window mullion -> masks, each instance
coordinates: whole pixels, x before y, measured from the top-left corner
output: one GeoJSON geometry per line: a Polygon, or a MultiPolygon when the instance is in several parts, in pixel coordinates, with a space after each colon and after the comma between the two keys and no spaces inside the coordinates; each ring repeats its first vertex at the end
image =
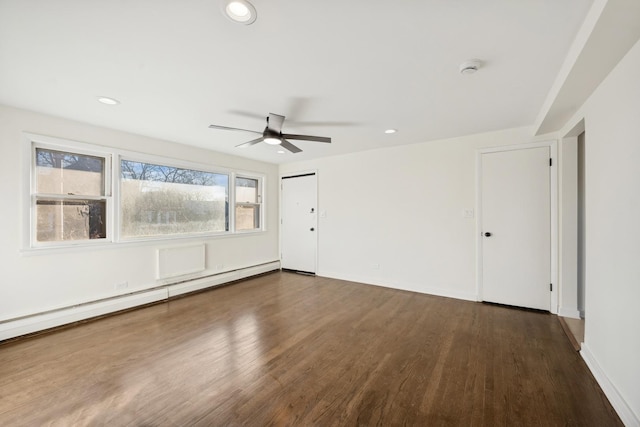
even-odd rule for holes
{"type": "Polygon", "coordinates": [[[121,238],[121,226],[122,222],[121,211],[121,168],[122,154],[114,154],[112,157],[110,184],[111,188],[111,202],[107,212],[110,212],[111,221],[109,222],[108,226],[110,226],[110,236],[113,242],[118,242],[121,238]]]}
{"type": "Polygon", "coordinates": [[[236,232],[236,196],[237,198],[236,191],[236,182],[238,178],[237,173],[231,173],[230,187],[229,196],[229,204],[228,202],[229,210],[229,232],[234,233],[236,232]]]}

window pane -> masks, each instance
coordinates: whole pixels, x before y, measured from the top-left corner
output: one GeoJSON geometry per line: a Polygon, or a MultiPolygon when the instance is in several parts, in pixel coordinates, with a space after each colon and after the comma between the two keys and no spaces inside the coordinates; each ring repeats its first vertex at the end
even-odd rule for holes
{"type": "Polygon", "coordinates": [[[228,231],[228,199],[229,179],[228,175],[125,160],[121,160],[121,186],[122,236],[127,237],[134,237],[209,232],[221,232],[228,231]]]}
{"type": "Polygon", "coordinates": [[[258,203],[258,179],[253,179],[247,178],[237,177],[235,181],[236,183],[236,203],[258,203]]]}
{"type": "Polygon", "coordinates": [[[252,205],[236,204],[236,230],[251,230],[260,228],[260,205],[252,205]]]}
{"type": "Polygon", "coordinates": [[[65,194],[100,196],[104,195],[104,174],[105,162],[104,158],[38,148],[36,148],[36,193],[65,194]]]}
{"type": "Polygon", "coordinates": [[[105,219],[106,205],[105,201],[81,200],[66,201],[44,200],[37,200],[36,205],[36,227],[37,241],[43,242],[84,240],[93,239],[101,239],[106,237],[106,224],[105,219]]]}

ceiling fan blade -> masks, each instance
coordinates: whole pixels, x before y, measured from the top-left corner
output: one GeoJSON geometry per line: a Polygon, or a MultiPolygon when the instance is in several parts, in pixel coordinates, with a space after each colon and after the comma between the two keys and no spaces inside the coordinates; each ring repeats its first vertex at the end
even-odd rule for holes
{"type": "Polygon", "coordinates": [[[288,141],[286,139],[282,138],[281,141],[281,146],[286,149],[293,153],[297,153],[302,151],[301,149],[296,146],[292,144],[288,141]]]}
{"type": "Polygon", "coordinates": [[[236,147],[243,148],[245,148],[256,144],[263,141],[264,139],[265,138],[261,137],[260,138],[237,145],[236,147]]]}
{"type": "Polygon", "coordinates": [[[253,133],[262,134],[262,132],[251,130],[223,126],[215,125],[209,125],[209,128],[216,129],[226,130],[239,131],[249,132],[253,133]]]}
{"type": "Polygon", "coordinates": [[[312,136],[308,135],[283,134],[282,134],[283,139],[284,138],[296,140],[302,140],[320,142],[327,143],[331,143],[331,138],[329,137],[312,136]]]}
{"type": "Polygon", "coordinates": [[[269,113],[269,115],[267,119],[268,124],[267,127],[272,131],[276,133],[281,133],[282,127],[285,117],[277,114],[269,113]]]}

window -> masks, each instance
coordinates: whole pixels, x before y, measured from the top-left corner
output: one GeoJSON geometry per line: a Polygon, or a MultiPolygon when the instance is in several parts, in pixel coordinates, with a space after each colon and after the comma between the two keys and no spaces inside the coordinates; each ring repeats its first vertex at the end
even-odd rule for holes
{"type": "Polygon", "coordinates": [[[107,184],[106,173],[108,166],[108,157],[56,150],[35,146],[35,169],[33,191],[33,203],[35,223],[34,243],[73,241],[83,241],[95,239],[107,239],[107,184]]]}
{"type": "Polygon", "coordinates": [[[130,238],[200,233],[216,233],[229,231],[228,195],[229,191],[229,175],[123,159],[120,163],[121,173],[120,188],[121,234],[122,238],[130,238]]]}
{"type": "Polygon", "coordinates": [[[251,178],[238,176],[235,180],[235,226],[237,231],[256,230],[261,228],[261,187],[259,178],[251,178]]]}
{"type": "Polygon", "coordinates": [[[22,160],[25,177],[22,208],[29,219],[23,223],[22,243],[25,249],[51,249],[122,243],[147,240],[190,238],[202,238],[263,230],[264,218],[262,193],[266,177],[260,174],[242,173],[206,165],[50,137],[25,133],[26,138],[22,160]]]}

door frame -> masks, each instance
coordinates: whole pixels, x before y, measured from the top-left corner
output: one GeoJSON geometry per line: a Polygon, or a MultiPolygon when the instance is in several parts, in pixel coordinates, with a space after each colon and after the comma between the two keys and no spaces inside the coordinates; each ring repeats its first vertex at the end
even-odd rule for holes
{"type": "Polygon", "coordinates": [[[283,190],[282,183],[283,178],[290,178],[308,175],[314,174],[316,178],[316,206],[315,231],[316,235],[315,250],[315,270],[314,274],[318,275],[319,267],[319,242],[320,238],[319,215],[320,210],[319,205],[319,173],[317,169],[308,169],[299,171],[280,174],[279,179],[278,192],[279,206],[278,237],[279,260],[282,261],[282,221],[283,223],[282,214],[283,209],[282,188],[283,190]]]}
{"type": "Polygon", "coordinates": [[[558,313],[558,297],[559,291],[558,268],[558,148],[557,140],[544,141],[522,144],[482,148],[476,149],[476,222],[475,226],[476,260],[476,301],[482,301],[483,279],[483,258],[481,234],[482,230],[482,155],[490,153],[528,149],[544,147],[549,147],[549,153],[553,163],[550,167],[550,222],[551,226],[550,253],[550,278],[552,285],[552,290],[550,294],[550,312],[554,314],[558,313]]]}

